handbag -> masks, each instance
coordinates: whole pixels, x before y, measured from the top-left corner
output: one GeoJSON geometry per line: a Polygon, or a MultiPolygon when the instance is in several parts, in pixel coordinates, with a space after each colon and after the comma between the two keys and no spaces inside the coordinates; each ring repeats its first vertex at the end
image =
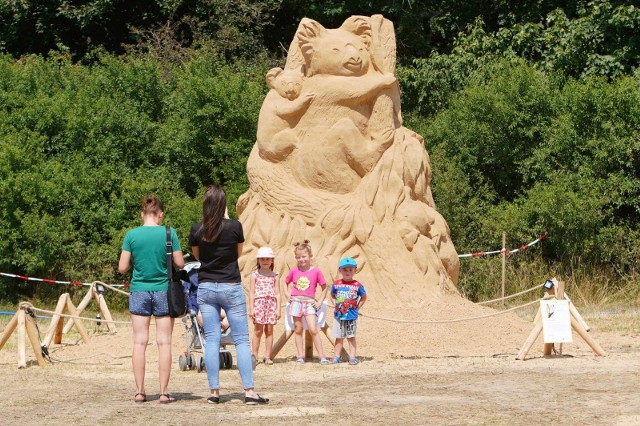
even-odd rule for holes
{"type": "Polygon", "coordinates": [[[169,283],[167,294],[167,299],[169,311],[169,316],[172,318],[180,317],[185,315],[187,311],[187,306],[184,288],[178,274],[174,274],[172,258],[173,249],[171,237],[170,227],[166,225],[166,258],[169,283]]]}

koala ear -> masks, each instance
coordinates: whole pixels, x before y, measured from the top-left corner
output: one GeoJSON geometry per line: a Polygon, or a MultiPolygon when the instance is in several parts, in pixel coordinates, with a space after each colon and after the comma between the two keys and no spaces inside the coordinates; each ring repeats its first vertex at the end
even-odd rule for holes
{"type": "Polygon", "coordinates": [[[304,57],[308,58],[313,55],[313,41],[317,38],[321,37],[326,30],[321,24],[311,19],[303,18],[300,23],[296,36],[301,50],[304,57]]]}
{"type": "Polygon", "coordinates": [[[277,67],[269,70],[266,75],[266,80],[267,86],[272,87],[272,82],[279,74],[283,72],[283,68],[277,67]]]}
{"type": "Polygon", "coordinates": [[[362,16],[352,16],[344,21],[340,29],[350,32],[360,37],[363,43],[368,47],[371,45],[372,39],[372,32],[370,20],[368,17],[362,16]]]}

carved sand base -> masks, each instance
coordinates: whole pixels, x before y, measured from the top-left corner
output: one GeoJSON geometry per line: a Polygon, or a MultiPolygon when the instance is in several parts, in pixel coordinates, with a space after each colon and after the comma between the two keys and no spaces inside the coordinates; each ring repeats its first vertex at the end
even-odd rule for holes
{"type": "Polygon", "coordinates": [[[284,276],[295,264],[293,244],[308,238],[313,248],[315,264],[322,270],[328,280],[338,278],[337,266],[341,257],[354,257],[359,265],[357,278],[365,284],[371,300],[402,303],[417,302],[416,298],[433,299],[441,293],[459,294],[456,287],[459,265],[456,251],[449,237],[449,229],[443,218],[434,208],[429,189],[428,156],[416,134],[401,127],[392,146],[388,149],[372,172],[363,178],[357,190],[347,194],[336,194],[304,188],[290,178],[285,165],[275,165],[260,158],[257,148],[252,151],[248,163],[248,173],[251,184],[250,189],[238,202],[238,211],[246,236],[244,255],[240,260],[243,276],[247,276],[255,266],[255,251],[262,246],[270,246],[276,253],[276,271],[284,276]]]}

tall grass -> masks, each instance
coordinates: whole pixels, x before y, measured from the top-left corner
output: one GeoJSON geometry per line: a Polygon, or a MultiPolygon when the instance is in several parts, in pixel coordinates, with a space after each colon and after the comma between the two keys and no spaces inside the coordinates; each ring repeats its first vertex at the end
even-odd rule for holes
{"type": "MultiPolygon", "coordinates": [[[[640,278],[635,271],[624,275],[619,274],[613,267],[588,264],[576,258],[565,264],[557,262],[551,263],[544,261],[538,253],[527,255],[523,254],[518,259],[514,255],[507,257],[505,287],[505,294],[510,295],[543,284],[545,280],[554,277],[565,282],[565,290],[575,304],[584,307],[599,307],[611,305],[630,306],[640,306],[640,278]]],[[[499,255],[485,258],[472,258],[462,259],[459,286],[464,296],[475,302],[493,299],[501,296],[501,267],[502,261],[499,255]]],[[[522,296],[519,300],[531,300],[531,293],[522,296]]],[[[539,296],[542,294],[533,292],[539,296]]]]}

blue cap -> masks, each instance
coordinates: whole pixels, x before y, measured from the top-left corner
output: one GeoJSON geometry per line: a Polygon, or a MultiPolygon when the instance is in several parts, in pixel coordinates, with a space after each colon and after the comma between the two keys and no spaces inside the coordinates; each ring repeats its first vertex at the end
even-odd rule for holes
{"type": "Polygon", "coordinates": [[[347,258],[342,258],[339,264],[339,269],[341,269],[347,267],[352,267],[357,268],[357,265],[356,260],[350,257],[345,257],[347,258]]]}

